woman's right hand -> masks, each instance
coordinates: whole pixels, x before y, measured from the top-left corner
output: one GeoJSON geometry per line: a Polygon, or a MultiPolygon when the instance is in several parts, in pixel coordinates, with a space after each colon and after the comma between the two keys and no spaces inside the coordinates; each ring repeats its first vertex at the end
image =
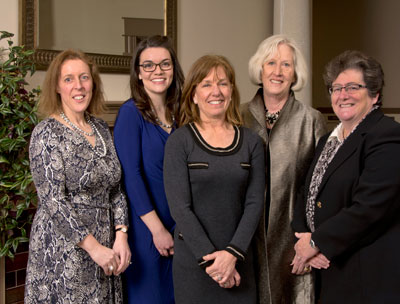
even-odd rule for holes
{"type": "Polygon", "coordinates": [[[241,279],[240,275],[236,269],[236,267],[229,278],[228,276],[228,278],[225,283],[219,283],[219,286],[223,288],[231,288],[235,286],[239,286],[241,281],[241,279]]]}
{"type": "Polygon", "coordinates": [[[120,260],[117,254],[111,249],[102,245],[95,239],[93,235],[89,234],[85,239],[78,243],[78,246],[87,251],[92,260],[102,268],[107,276],[109,276],[116,273],[117,269],[120,264],[120,260]]]}
{"type": "Polygon", "coordinates": [[[215,260],[210,266],[206,268],[206,273],[215,281],[222,287],[226,288],[230,288],[234,286],[234,285],[239,286],[240,282],[240,276],[235,268],[236,264],[237,258],[227,251],[223,250],[219,250],[202,257],[206,261],[215,260]]]}
{"type": "Polygon", "coordinates": [[[120,260],[117,254],[111,249],[99,244],[99,247],[91,253],[89,253],[89,254],[95,263],[99,265],[104,271],[107,276],[109,276],[113,274],[116,275],[117,270],[120,264],[120,260]]]}

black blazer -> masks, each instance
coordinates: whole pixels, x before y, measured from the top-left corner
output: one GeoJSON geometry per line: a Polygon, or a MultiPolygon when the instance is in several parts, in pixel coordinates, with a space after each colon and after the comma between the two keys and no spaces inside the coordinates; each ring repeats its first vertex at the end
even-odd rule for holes
{"type": "MultiPolygon", "coordinates": [[[[382,111],[378,109],[369,114],[343,144],[328,167],[321,183],[315,204],[315,229],[312,238],[321,251],[331,262],[330,267],[326,270],[317,271],[322,303],[400,303],[400,125],[390,118],[383,115],[382,111]]],[[[330,134],[323,137],[318,144],[314,158],[305,181],[305,190],[297,201],[292,227],[296,231],[308,231],[305,213],[306,197],[315,165],[330,134]]]]}

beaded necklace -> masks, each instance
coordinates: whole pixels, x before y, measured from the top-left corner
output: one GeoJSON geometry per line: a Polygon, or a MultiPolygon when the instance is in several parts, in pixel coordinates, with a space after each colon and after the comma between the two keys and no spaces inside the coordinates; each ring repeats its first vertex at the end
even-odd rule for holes
{"type": "Polygon", "coordinates": [[[70,121],[66,115],[62,112],[61,111],[60,115],[67,123],[69,125],[75,130],[87,136],[94,136],[95,132],[97,134],[102,144],[102,153],[99,153],[96,148],[92,146],[94,153],[100,157],[104,157],[105,156],[107,152],[107,148],[104,140],[101,134],[98,130],[94,124],[90,118],[89,120],[89,115],[85,115],[86,122],[91,126],[92,130],[92,132],[88,133],[81,129],[70,121]]]}
{"type": "Polygon", "coordinates": [[[275,123],[279,116],[280,112],[280,110],[274,113],[272,113],[268,112],[268,109],[266,109],[265,116],[267,121],[269,125],[273,125],[275,123]]]}
{"type": "Polygon", "coordinates": [[[65,112],[61,112],[60,115],[68,125],[72,127],[75,130],[87,136],[94,136],[94,129],[92,126],[91,121],[90,122],[87,116],[85,118],[86,122],[92,127],[92,133],[91,131],[90,133],[83,130],[71,122],[68,117],[63,113],[65,112]]]}
{"type": "Polygon", "coordinates": [[[171,129],[173,126],[175,122],[175,118],[173,114],[171,114],[172,122],[172,124],[170,125],[164,124],[158,117],[154,109],[152,109],[154,116],[155,114],[155,119],[158,125],[159,125],[166,128],[171,129]]]}

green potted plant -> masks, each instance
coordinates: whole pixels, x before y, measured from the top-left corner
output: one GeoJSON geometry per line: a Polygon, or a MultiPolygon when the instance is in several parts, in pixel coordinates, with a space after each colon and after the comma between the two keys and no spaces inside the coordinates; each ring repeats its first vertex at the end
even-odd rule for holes
{"type": "Polygon", "coordinates": [[[28,241],[27,230],[32,220],[34,206],[36,206],[36,193],[29,167],[29,159],[28,150],[30,134],[38,121],[35,111],[35,106],[40,92],[39,88],[28,91],[24,88],[27,83],[25,78],[29,72],[31,76],[35,71],[35,67],[30,57],[34,51],[26,49],[22,46],[14,46],[11,38],[14,34],[4,31],[0,31],[0,40],[7,40],[8,47],[0,50],[0,92],[1,96],[0,113],[1,126],[0,131],[0,258],[4,256],[13,257],[20,243],[28,241]]]}

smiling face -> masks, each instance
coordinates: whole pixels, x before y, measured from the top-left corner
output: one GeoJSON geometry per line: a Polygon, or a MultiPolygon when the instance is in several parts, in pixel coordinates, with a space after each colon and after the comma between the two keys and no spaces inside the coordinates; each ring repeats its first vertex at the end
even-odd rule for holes
{"type": "MultiPolygon", "coordinates": [[[[174,72],[173,67],[169,70],[163,71],[159,65],[157,65],[155,70],[151,72],[145,72],[142,66],[140,66],[139,75],[139,79],[142,80],[144,88],[147,93],[150,97],[157,95],[161,95],[165,96],[169,87],[173,80],[173,76],[174,72]]],[[[141,53],[139,63],[140,65],[151,62],[156,64],[160,64],[162,62],[168,61],[172,62],[171,56],[168,50],[162,47],[151,47],[146,49],[141,53]]]]}
{"type": "Polygon", "coordinates": [[[231,100],[232,90],[232,86],[223,68],[219,66],[216,68],[212,68],[208,74],[196,87],[193,100],[199,107],[200,118],[203,122],[212,119],[225,119],[225,115],[231,100]]]}
{"type": "Polygon", "coordinates": [[[93,86],[93,82],[89,66],[86,63],[79,59],[69,59],[62,64],[58,81],[57,93],[59,93],[61,98],[62,108],[65,114],[70,117],[74,115],[82,115],[88,107],[91,101],[93,86]]]}
{"type": "MultiPolygon", "coordinates": [[[[331,97],[332,108],[335,113],[347,130],[351,131],[369,112],[377,101],[379,96],[371,97],[369,96],[367,88],[361,88],[353,93],[349,93],[342,89],[339,94],[332,94],[331,97]]],[[[338,75],[338,77],[332,82],[332,87],[339,86],[344,86],[352,84],[356,84],[365,85],[362,72],[355,69],[347,69],[338,75]]]]}
{"type": "Polygon", "coordinates": [[[280,99],[286,99],[289,95],[290,87],[295,81],[295,74],[293,58],[293,51],[288,45],[284,44],[279,44],[277,50],[271,57],[267,59],[262,68],[262,79],[264,94],[267,98],[268,96],[280,99]]]}

